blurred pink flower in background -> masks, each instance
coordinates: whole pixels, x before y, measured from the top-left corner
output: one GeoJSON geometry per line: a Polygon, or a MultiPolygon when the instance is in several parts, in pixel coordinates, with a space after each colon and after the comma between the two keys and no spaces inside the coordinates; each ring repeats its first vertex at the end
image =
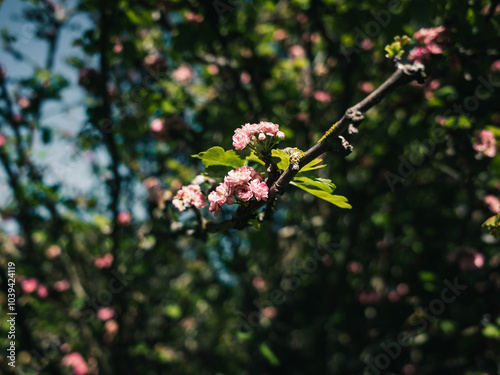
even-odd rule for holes
{"type": "Polygon", "coordinates": [[[480,159],[485,156],[492,158],[496,155],[497,149],[497,142],[494,135],[491,131],[487,130],[482,130],[477,133],[476,138],[473,145],[474,150],[477,151],[476,158],[480,159]]]}
{"type": "Polygon", "coordinates": [[[288,34],[287,33],[284,29],[278,29],[274,31],[273,35],[273,39],[277,41],[281,41],[287,38],[288,34]]]}
{"type": "Polygon", "coordinates": [[[189,13],[186,13],[184,17],[185,17],[186,21],[196,23],[201,23],[204,19],[203,15],[198,14],[191,12],[187,12],[189,13]]]}
{"type": "Polygon", "coordinates": [[[126,211],[120,211],[117,217],[117,223],[120,225],[124,226],[128,226],[130,223],[132,216],[130,212],[126,211]]]}
{"type": "Polygon", "coordinates": [[[219,69],[217,65],[213,64],[209,64],[207,67],[207,72],[212,75],[215,75],[219,73],[219,69]]]}
{"type": "Polygon", "coordinates": [[[242,72],[240,75],[240,79],[243,84],[247,84],[251,82],[251,75],[247,72],[242,72]]]}
{"type": "Polygon", "coordinates": [[[178,82],[182,83],[186,83],[190,81],[192,77],[192,71],[189,67],[185,65],[180,65],[177,69],[176,68],[172,74],[173,78],[178,82]]]}
{"type": "Polygon", "coordinates": [[[500,201],[496,196],[492,195],[488,195],[484,197],[484,202],[488,207],[490,211],[496,214],[500,213],[500,201]]]}
{"type": "Polygon", "coordinates": [[[421,62],[430,58],[431,55],[442,54],[443,50],[443,46],[445,42],[444,36],[447,30],[444,26],[438,27],[425,29],[425,28],[419,30],[415,33],[413,37],[417,42],[417,46],[409,52],[408,60],[422,63],[421,62]]]}
{"type": "Polygon", "coordinates": [[[289,53],[292,58],[301,58],[306,56],[306,53],[303,47],[299,45],[294,45],[289,48],[289,53]]]}
{"type": "Polygon", "coordinates": [[[396,292],[397,291],[399,295],[403,296],[409,293],[409,289],[408,285],[404,283],[400,283],[396,288],[396,292]]]}
{"type": "Polygon", "coordinates": [[[104,325],[104,332],[105,330],[104,337],[104,341],[107,342],[111,342],[118,331],[119,327],[118,323],[113,319],[106,321],[104,325]]]}
{"type": "Polygon", "coordinates": [[[366,82],[368,81],[364,82],[360,82],[358,85],[358,87],[362,92],[367,93],[371,93],[374,89],[374,85],[370,82],[366,82]]]}
{"type": "Polygon", "coordinates": [[[270,306],[263,308],[262,314],[266,317],[271,319],[275,317],[277,314],[277,309],[274,307],[270,306]]]}
{"type": "Polygon", "coordinates": [[[449,263],[456,263],[461,270],[464,271],[475,270],[483,267],[485,263],[485,258],[483,254],[479,252],[474,248],[466,246],[454,250],[449,253],[448,258],[449,263]]]}
{"type": "Polygon", "coordinates": [[[70,283],[66,280],[58,280],[60,281],[56,281],[53,285],[54,289],[59,292],[62,292],[69,289],[70,287],[70,283]]]}
{"type": "Polygon", "coordinates": [[[347,267],[348,272],[356,274],[360,273],[363,271],[363,267],[359,262],[355,261],[351,261],[349,262],[348,262],[346,267],[347,267]]]}
{"type": "Polygon", "coordinates": [[[46,249],[45,254],[47,258],[51,259],[55,258],[61,254],[61,249],[59,246],[55,245],[51,245],[46,249]]]}
{"type": "Polygon", "coordinates": [[[324,91],[315,91],[314,94],[314,98],[318,101],[324,103],[330,102],[331,100],[331,95],[324,91]]]}
{"type": "Polygon", "coordinates": [[[365,305],[370,304],[374,304],[380,301],[381,296],[378,292],[374,291],[366,292],[368,291],[363,291],[358,294],[358,300],[361,304],[365,305]]]}
{"type": "Polygon", "coordinates": [[[94,261],[94,263],[95,267],[100,269],[107,268],[111,267],[113,263],[114,258],[113,255],[109,254],[106,254],[101,257],[97,257],[94,261]]]}
{"type": "Polygon", "coordinates": [[[363,50],[370,50],[372,49],[374,45],[372,41],[370,39],[366,38],[361,41],[360,46],[363,50]]]}
{"type": "Polygon", "coordinates": [[[151,131],[156,132],[154,133],[159,133],[163,130],[165,125],[165,121],[164,119],[156,118],[151,122],[150,127],[151,131]]]}
{"type": "Polygon", "coordinates": [[[497,60],[493,62],[490,68],[491,70],[495,72],[500,71],[500,60],[497,60]]]}
{"type": "Polygon", "coordinates": [[[45,285],[41,284],[38,286],[37,293],[40,298],[46,298],[48,295],[48,289],[45,285]]]}
{"type": "Polygon", "coordinates": [[[4,146],[7,142],[6,138],[1,134],[0,135],[0,147],[4,146]]]}
{"type": "Polygon", "coordinates": [[[38,281],[34,278],[28,278],[21,281],[21,286],[22,290],[26,293],[32,293],[37,289],[38,285],[38,281]]]}
{"type": "Polygon", "coordinates": [[[81,354],[76,352],[75,352],[68,354],[62,358],[62,365],[65,366],[72,367],[74,375],[86,375],[88,372],[88,368],[87,364],[81,354]]]}
{"type": "Polygon", "coordinates": [[[259,276],[255,276],[252,280],[252,285],[257,289],[264,289],[266,284],[264,279],[263,278],[259,276]]]}
{"type": "Polygon", "coordinates": [[[99,320],[104,321],[106,321],[114,317],[115,313],[113,309],[106,307],[102,308],[100,308],[97,312],[97,316],[99,320]]]}
{"type": "Polygon", "coordinates": [[[22,97],[17,100],[17,104],[23,109],[25,109],[29,107],[30,105],[30,101],[29,99],[25,97],[22,97]]]}

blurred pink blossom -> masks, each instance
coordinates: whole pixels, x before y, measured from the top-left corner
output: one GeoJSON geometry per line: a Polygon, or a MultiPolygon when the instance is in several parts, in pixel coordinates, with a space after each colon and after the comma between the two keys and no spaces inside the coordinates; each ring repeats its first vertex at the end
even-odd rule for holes
{"type": "Polygon", "coordinates": [[[23,109],[25,109],[29,107],[30,105],[30,101],[29,99],[25,97],[22,97],[17,100],[17,104],[23,109]]]}
{"type": "Polygon", "coordinates": [[[247,72],[242,72],[240,75],[240,79],[243,84],[247,84],[251,82],[251,75],[247,72]]]}
{"type": "Polygon", "coordinates": [[[192,12],[189,12],[185,14],[185,17],[186,21],[196,23],[201,23],[204,19],[203,15],[199,14],[196,14],[192,12]]]}
{"type": "Polygon", "coordinates": [[[368,291],[363,291],[358,294],[358,300],[361,304],[365,305],[370,304],[374,304],[378,302],[379,302],[381,296],[378,292],[374,291],[366,292],[368,291]]]}
{"type": "Polygon", "coordinates": [[[113,309],[106,307],[102,307],[104,308],[100,308],[97,312],[97,315],[98,319],[102,321],[106,321],[114,317],[115,313],[113,309]]]}
{"type": "Polygon", "coordinates": [[[113,255],[112,255],[108,253],[108,254],[103,255],[102,257],[98,257],[94,260],[94,264],[96,268],[102,269],[104,268],[108,268],[112,266],[114,258],[113,255]]]}
{"type": "Polygon", "coordinates": [[[122,211],[118,213],[117,219],[117,223],[122,226],[127,226],[130,224],[132,216],[130,212],[126,211],[122,211]]]}
{"type": "Polygon", "coordinates": [[[374,85],[370,82],[360,82],[358,85],[358,87],[362,92],[367,93],[371,93],[374,89],[374,85]]]}
{"type": "Polygon", "coordinates": [[[403,296],[409,293],[409,289],[408,285],[404,283],[401,283],[397,285],[396,290],[397,291],[399,295],[403,296]]]}
{"type": "Polygon", "coordinates": [[[52,259],[55,258],[61,254],[61,249],[59,246],[55,245],[51,245],[46,249],[45,254],[48,259],[52,259]]]}
{"type": "Polygon", "coordinates": [[[390,290],[387,296],[388,296],[389,301],[394,302],[392,303],[399,301],[401,296],[397,293],[397,291],[392,290],[391,292],[390,290]]]}
{"type": "Polygon", "coordinates": [[[86,375],[88,372],[88,368],[87,364],[81,354],[76,352],[75,352],[68,354],[62,358],[62,365],[65,366],[72,367],[74,375],[86,375]]]}
{"type": "Polygon", "coordinates": [[[61,292],[62,292],[69,289],[70,287],[70,283],[66,280],[58,280],[60,281],[56,281],[53,286],[56,291],[61,292]]]}
{"type": "Polygon", "coordinates": [[[475,270],[483,267],[485,262],[484,255],[479,252],[474,248],[466,246],[456,249],[449,253],[448,257],[448,261],[452,263],[457,263],[459,267],[462,271],[475,270]]]}
{"type": "Polygon", "coordinates": [[[487,130],[482,130],[477,133],[476,138],[473,145],[474,150],[477,151],[476,158],[480,159],[485,156],[492,158],[496,155],[497,149],[497,142],[494,135],[491,131],[487,130]]]}
{"type": "Polygon", "coordinates": [[[294,45],[289,48],[289,53],[292,58],[301,58],[306,56],[306,53],[303,47],[299,45],[294,45]]]}
{"type": "Polygon", "coordinates": [[[281,41],[287,38],[288,34],[287,33],[284,29],[278,29],[274,31],[273,35],[273,39],[277,41],[281,41]]]}
{"type": "Polygon", "coordinates": [[[177,69],[176,68],[172,74],[173,78],[178,82],[182,83],[186,83],[190,81],[192,77],[192,71],[189,67],[185,65],[180,65],[177,69]]]}
{"type": "Polygon", "coordinates": [[[424,28],[419,30],[415,33],[413,37],[417,42],[417,47],[411,50],[408,57],[410,61],[421,62],[431,57],[431,55],[442,54],[443,52],[443,46],[445,42],[444,37],[447,30],[442,26],[426,29],[424,28]]]}
{"type": "Polygon", "coordinates": [[[488,195],[484,197],[484,203],[487,205],[491,212],[495,213],[496,214],[500,213],[500,201],[496,196],[492,195],[488,195]]]}
{"type": "Polygon", "coordinates": [[[264,289],[266,284],[264,279],[263,278],[259,276],[255,276],[252,280],[252,285],[257,289],[264,289]]]}
{"type": "Polygon", "coordinates": [[[40,298],[46,298],[48,295],[48,289],[45,285],[41,284],[38,286],[37,293],[40,298]]]}
{"type": "Polygon", "coordinates": [[[156,118],[151,122],[150,127],[151,131],[156,132],[154,133],[159,133],[163,130],[165,125],[165,121],[164,119],[156,118]]]}
{"type": "Polygon", "coordinates": [[[28,278],[21,281],[21,286],[22,290],[26,293],[32,293],[37,289],[38,285],[38,281],[34,278],[28,278]]]}
{"type": "Polygon", "coordinates": [[[372,41],[370,39],[366,38],[361,41],[360,46],[363,50],[370,50],[372,49],[374,45],[372,41]]]}
{"type": "Polygon", "coordinates": [[[490,69],[495,72],[500,71],[500,59],[495,61],[492,64],[490,69]]]}
{"type": "Polygon", "coordinates": [[[0,135],[0,147],[5,146],[3,145],[7,144],[7,141],[5,137],[1,134],[0,135]]]}
{"type": "Polygon", "coordinates": [[[356,274],[360,273],[363,271],[363,267],[359,262],[355,261],[351,261],[347,263],[347,268],[348,272],[356,274]]]}
{"type": "Polygon", "coordinates": [[[315,91],[314,94],[314,98],[318,101],[324,103],[330,102],[331,100],[331,95],[324,91],[315,91]]]}
{"type": "Polygon", "coordinates": [[[217,65],[213,64],[209,64],[207,67],[207,72],[212,75],[215,75],[219,73],[219,69],[217,65]]]}
{"type": "Polygon", "coordinates": [[[263,308],[262,314],[266,317],[271,319],[275,317],[277,314],[277,309],[274,307],[270,306],[263,308]]]}

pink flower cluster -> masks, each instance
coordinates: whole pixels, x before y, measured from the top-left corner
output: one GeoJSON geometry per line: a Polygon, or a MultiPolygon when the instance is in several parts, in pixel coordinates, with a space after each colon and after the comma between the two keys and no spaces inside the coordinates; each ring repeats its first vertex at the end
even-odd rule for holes
{"type": "Polygon", "coordinates": [[[74,375],[85,375],[89,372],[88,366],[81,354],[76,352],[75,352],[68,354],[62,358],[62,365],[72,367],[74,375]]]}
{"type": "Polygon", "coordinates": [[[497,142],[494,135],[491,131],[487,130],[482,130],[477,133],[476,139],[473,145],[474,150],[477,152],[476,158],[480,159],[485,156],[492,158],[496,155],[497,149],[497,142]]]}
{"type": "Polygon", "coordinates": [[[173,198],[172,203],[181,213],[187,208],[193,206],[199,209],[206,206],[206,201],[205,197],[201,191],[200,186],[192,184],[190,185],[182,187],[173,198]]]}
{"type": "Polygon", "coordinates": [[[418,42],[418,46],[411,50],[408,57],[410,61],[421,62],[431,57],[431,55],[442,54],[443,50],[443,35],[447,30],[443,25],[438,27],[426,29],[424,28],[416,32],[413,37],[418,42]]]}
{"type": "Polygon", "coordinates": [[[262,200],[266,201],[268,196],[268,188],[265,182],[262,181],[262,176],[251,167],[247,166],[243,166],[229,172],[222,183],[220,183],[216,190],[209,194],[208,199],[210,204],[209,209],[216,217],[221,211],[221,206],[225,203],[232,205],[236,199],[243,202],[247,202],[254,197],[258,200],[262,200]]]}
{"type": "Polygon", "coordinates": [[[113,255],[109,254],[106,254],[101,257],[97,257],[94,261],[94,263],[95,267],[100,269],[107,268],[111,267],[114,259],[113,255]]]}
{"type": "Polygon", "coordinates": [[[495,213],[496,214],[500,213],[500,201],[496,196],[492,195],[488,195],[484,197],[484,203],[487,205],[491,212],[495,213]]]}
{"type": "Polygon", "coordinates": [[[279,130],[279,125],[269,122],[261,122],[257,124],[246,124],[235,130],[232,140],[233,140],[233,145],[238,151],[250,145],[250,147],[257,143],[266,141],[262,144],[265,149],[269,149],[281,140],[285,139],[285,134],[279,130]],[[272,142],[269,144],[267,136],[271,137],[272,142]]]}

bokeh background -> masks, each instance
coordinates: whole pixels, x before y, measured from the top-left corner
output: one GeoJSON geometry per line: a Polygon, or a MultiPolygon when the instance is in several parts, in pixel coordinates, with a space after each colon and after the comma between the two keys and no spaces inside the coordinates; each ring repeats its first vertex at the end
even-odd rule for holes
{"type": "MultiPolygon", "coordinates": [[[[500,374],[500,242],[480,225],[499,210],[500,158],[496,153],[496,138],[500,137],[500,8],[497,0],[441,1],[231,0],[107,0],[5,0],[0,6],[2,45],[0,52],[0,162],[1,372],[14,372],[7,358],[7,262],[15,262],[17,283],[16,374],[405,374],[500,374]],[[397,35],[413,36],[419,29],[444,26],[439,51],[424,61],[428,78],[426,84],[401,87],[368,112],[356,135],[349,138],[355,149],[350,156],[324,155],[326,165],[317,175],[334,180],[338,194],[348,197],[352,210],[341,209],[290,186],[278,202],[273,219],[260,227],[206,234],[193,230],[197,214],[191,209],[180,214],[171,205],[173,194],[203,172],[203,165],[191,156],[216,145],[231,150],[233,131],[242,124],[266,120],[278,123],[287,136],[280,146],[308,149],[342,114],[388,78],[396,68],[383,49],[397,35]]],[[[227,209],[216,219],[204,209],[201,214],[211,220],[231,219],[234,210],[227,209]]]]}

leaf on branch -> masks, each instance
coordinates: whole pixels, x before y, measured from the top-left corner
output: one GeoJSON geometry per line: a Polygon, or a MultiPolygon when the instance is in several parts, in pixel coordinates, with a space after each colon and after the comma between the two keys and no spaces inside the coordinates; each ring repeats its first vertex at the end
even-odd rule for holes
{"type": "Polygon", "coordinates": [[[304,175],[298,175],[294,177],[293,181],[298,181],[312,188],[320,189],[329,193],[333,193],[336,187],[329,179],[318,178],[314,178],[308,177],[304,175]]]}
{"type": "MultiPolygon", "coordinates": [[[[337,206],[343,208],[351,209],[353,207],[347,202],[347,198],[343,196],[335,195],[328,191],[328,189],[333,192],[334,187],[336,186],[331,183],[323,182],[319,181],[324,179],[315,179],[313,184],[309,182],[299,182],[300,180],[296,182],[291,182],[289,183],[313,195],[337,206]]],[[[307,177],[299,177],[301,180],[307,177]]]]}
{"type": "Polygon", "coordinates": [[[191,156],[201,159],[202,163],[207,167],[212,166],[227,166],[235,169],[244,165],[246,159],[243,159],[233,150],[226,151],[221,147],[217,146],[209,149],[196,155],[191,156]]]}
{"type": "Polygon", "coordinates": [[[290,155],[284,151],[280,149],[273,149],[271,152],[272,157],[277,158],[277,160],[275,160],[275,163],[280,170],[285,171],[288,167],[290,163],[289,159],[290,155]]]}
{"type": "Polygon", "coordinates": [[[326,167],[326,164],[319,165],[317,165],[323,161],[321,158],[316,158],[302,168],[299,173],[322,168],[326,167]]]}

